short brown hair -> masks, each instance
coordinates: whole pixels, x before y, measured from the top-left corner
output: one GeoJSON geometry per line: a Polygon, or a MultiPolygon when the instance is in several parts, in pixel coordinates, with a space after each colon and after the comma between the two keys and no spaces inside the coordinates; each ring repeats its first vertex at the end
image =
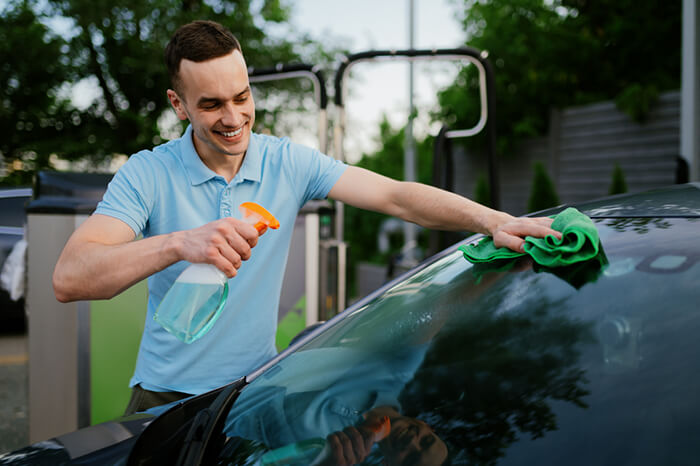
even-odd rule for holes
{"type": "Polygon", "coordinates": [[[180,62],[184,59],[200,62],[227,55],[235,50],[241,51],[240,43],[231,32],[220,24],[213,21],[197,20],[182,26],[174,33],[165,50],[165,59],[173,89],[180,94],[181,84],[179,74],[180,62]]]}

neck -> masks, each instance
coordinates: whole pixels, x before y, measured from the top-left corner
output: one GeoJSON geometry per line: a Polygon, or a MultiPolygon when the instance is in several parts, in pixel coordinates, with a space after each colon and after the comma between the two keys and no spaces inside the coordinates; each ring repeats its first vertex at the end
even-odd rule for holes
{"type": "Polygon", "coordinates": [[[218,175],[222,176],[229,184],[239,171],[245,158],[245,153],[240,155],[231,155],[212,151],[206,146],[202,147],[198,140],[193,136],[195,149],[200,159],[204,164],[218,175]]]}

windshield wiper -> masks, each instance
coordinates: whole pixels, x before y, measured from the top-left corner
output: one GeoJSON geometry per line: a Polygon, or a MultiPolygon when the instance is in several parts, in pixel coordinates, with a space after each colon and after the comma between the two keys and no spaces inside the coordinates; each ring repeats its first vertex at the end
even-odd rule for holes
{"type": "Polygon", "coordinates": [[[235,400],[240,390],[246,383],[245,378],[241,378],[227,385],[201,395],[178,402],[154,419],[144,431],[140,434],[127,459],[127,466],[159,466],[163,464],[202,464],[196,462],[196,458],[202,459],[204,453],[210,451],[209,446],[216,433],[221,431],[229,409],[235,400]]]}
{"type": "Polygon", "coordinates": [[[244,384],[244,378],[225,388],[208,408],[200,410],[195,417],[189,430],[186,435],[175,466],[196,466],[204,464],[213,464],[226,439],[223,430],[226,419],[231,407],[240,393],[240,389],[244,384]]]}

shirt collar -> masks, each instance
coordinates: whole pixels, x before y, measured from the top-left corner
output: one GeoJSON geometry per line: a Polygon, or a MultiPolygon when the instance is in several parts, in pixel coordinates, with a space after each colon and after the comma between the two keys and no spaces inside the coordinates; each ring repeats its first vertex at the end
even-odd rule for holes
{"type": "MultiPolygon", "coordinates": [[[[181,139],[182,143],[182,157],[187,175],[192,185],[198,185],[218,176],[215,172],[205,165],[197,153],[193,141],[193,133],[192,126],[189,124],[181,139]]],[[[232,182],[239,183],[246,180],[259,182],[261,180],[262,164],[262,156],[260,152],[256,134],[251,132],[249,144],[242,166],[232,182]]]]}
{"type": "Polygon", "coordinates": [[[251,131],[248,146],[243,163],[239,171],[234,180],[240,182],[247,180],[257,182],[261,182],[262,166],[262,156],[257,135],[252,132],[251,131]]]}

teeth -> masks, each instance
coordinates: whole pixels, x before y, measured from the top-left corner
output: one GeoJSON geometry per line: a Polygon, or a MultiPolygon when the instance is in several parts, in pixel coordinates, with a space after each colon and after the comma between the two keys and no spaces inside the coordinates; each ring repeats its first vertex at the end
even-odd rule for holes
{"type": "Polygon", "coordinates": [[[243,128],[242,127],[238,129],[238,130],[230,132],[225,132],[223,131],[220,133],[226,137],[232,137],[236,136],[241,133],[241,132],[243,128]]]}

